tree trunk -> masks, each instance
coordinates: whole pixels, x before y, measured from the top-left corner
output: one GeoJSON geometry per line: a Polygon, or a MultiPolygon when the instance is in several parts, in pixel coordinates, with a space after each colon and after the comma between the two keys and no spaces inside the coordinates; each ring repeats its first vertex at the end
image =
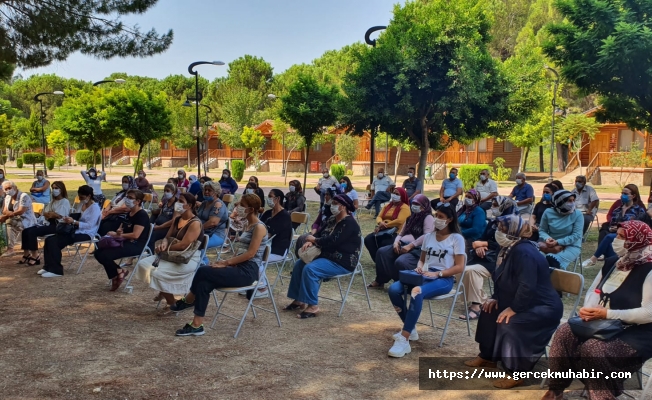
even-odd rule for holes
{"type": "MultiPolygon", "coordinates": [[[[397,148],[396,156],[395,161],[395,169],[394,180],[396,183],[398,168],[400,164],[401,153],[402,149],[400,145],[398,145],[397,148]]],[[[389,171],[385,171],[386,173],[389,171]]]]}
{"type": "MultiPolygon", "coordinates": [[[[305,149],[305,157],[304,178],[303,187],[304,195],[304,197],[306,192],[307,194],[306,187],[306,182],[308,169],[309,163],[309,156],[310,146],[307,145],[305,149]]],[[[287,172],[286,170],[286,174],[287,176],[287,172]]]]}
{"type": "Polygon", "coordinates": [[[421,141],[420,154],[419,169],[417,172],[418,176],[423,182],[425,179],[425,170],[427,162],[428,154],[430,149],[428,137],[428,129],[425,116],[420,120],[421,124],[421,141]]]}
{"type": "Polygon", "coordinates": [[[539,146],[539,172],[545,172],[544,163],[544,157],[543,146],[539,146]]]}
{"type": "Polygon", "coordinates": [[[522,172],[523,170],[524,161],[525,155],[525,147],[521,147],[520,156],[519,161],[518,172],[522,172]]]}
{"type": "Polygon", "coordinates": [[[530,149],[531,148],[527,147],[525,153],[523,164],[523,171],[526,171],[527,167],[527,163],[530,149]]]}
{"type": "Polygon", "coordinates": [[[565,158],[564,153],[564,147],[560,143],[556,143],[557,161],[557,170],[560,171],[564,171],[567,163],[567,158],[565,158]]]}
{"type": "Polygon", "coordinates": [[[101,162],[102,166],[101,168],[102,172],[104,172],[105,164],[104,147],[102,147],[101,150],[101,162]]]}
{"type": "Polygon", "coordinates": [[[137,175],[137,168],[140,162],[140,159],[142,151],[143,145],[139,145],[139,146],[136,163],[135,161],[134,166],[134,172],[133,176],[136,177],[137,175]]]}
{"type": "Polygon", "coordinates": [[[190,160],[190,149],[187,149],[187,165],[189,169],[191,165],[190,160]]]}

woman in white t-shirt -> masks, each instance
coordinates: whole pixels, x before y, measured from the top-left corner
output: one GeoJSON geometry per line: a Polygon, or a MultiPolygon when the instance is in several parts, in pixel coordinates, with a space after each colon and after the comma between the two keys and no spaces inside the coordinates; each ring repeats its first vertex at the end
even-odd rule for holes
{"type": "Polygon", "coordinates": [[[342,190],[353,202],[356,212],[359,206],[359,200],[357,191],[354,189],[349,177],[345,176],[340,179],[340,186],[342,190]]]}
{"type": "Polygon", "coordinates": [[[422,245],[421,256],[415,271],[429,278],[436,279],[421,286],[417,286],[411,289],[411,300],[408,310],[403,296],[404,292],[404,285],[399,281],[393,283],[388,290],[389,297],[403,323],[403,329],[398,333],[394,335],[395,342],[388,354],[392,357],[402,357],[412,351],[408,340],[419,340],[415,327],[422,309],[423,300],[449,293],[453,287],[454,281],[454,276],[463,272],[464,266],[465,243],[459,227],[455,210],[447,204],[437,207],[435,214],[435,231],[426,235],[422,245]]]}
{"type": "Polygon", "coordinates": [[[102,209],[105,199],[106,199],[102,192],[101,186],[101,182],[105,179],[106,175],[104,171],[103,171],[98,175],[97,171],[93,166],[86,171],[81,170],[81,174],[85,181],[87,185],[93,189],[94,195],[94,202],[102,209]]]}

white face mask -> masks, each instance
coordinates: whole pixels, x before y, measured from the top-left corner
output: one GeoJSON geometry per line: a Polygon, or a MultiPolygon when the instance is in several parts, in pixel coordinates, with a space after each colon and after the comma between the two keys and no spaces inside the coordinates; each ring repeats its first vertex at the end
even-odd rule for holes
{"type": "Polygon", "coordinates": [[[174,206],[174,211],[178,213],[183,213],[185,211],[184,208],[184,204],[177,202],[174,206]]]}
{"type": "Polygon", "coordinates": [[[268,207],[273,208],[275,204],[274,203],[274,199],[268,197],[266,200],[268,207]]]}
{"type": "Polygon", "coordinates": [[[331,204],[330,206],[330,210],[333,216],[339,214],[340,210],[340,209],[339,205],[335,205],[331,204]]]}
{"type": "Polygon", "coordinates": [[[134,208],[135,204],[135,201],[128,198],[125,198],[124,204],[127,208],[131,209],[134,208]]]}
{"type": "Polygon", "coordinates": [[[411,178],[415,175],[413,173],[409,173],[406,175],[410,178],[411,178]]]}
{"type": "Polygon", "coordinates": [[[627,254],[627,250],[625,247],[625,240],[623,239],[615,238],[612,243],[612,247],[614,251],[619,257],[623,257],[627,254]]]}
{"type": "Polygon", "coordinates": [[[166,200],[170,200],[168,199],[172,198],[173,194],[170,192],[164,192],[163,198],[166,200]]]}
{"type": "Polygon", "coordinates": [[[329,173],[323,173],[323,177],[326,178],[330,177],[329,176],[329,173]]]}
{"type": "Polygon", "coordinates": [[[523,182],[523,180],[521,179],[516,179],[516,183],[517,185],[521,185],[523,182]]]}
{"type": "Polygon", "coordinates": [[[128,190],[129,188],[129,184],[127,183],[123,183],[122,186],[123,190],[128,190]]]}
{"type": "Polygon", "coordinates": [[[238,217],[244,217],[247,215],[246,212],[246,208],[242,206],[238,206],[237,208],[236,206],[236,212],[238,217]]]}
{"type": "Polygon", "coordinates": [[[395,203],[396,203],[400,202],[401,198],[400,200],[400,195],[392,194],[391,195],[391,201],[395,203]]]}
{"type": "Polygon", "coordinates": [[[480,180],[483,182],[487,180],[487,177],[484,175],[480,175],[480,180]]]}
{"type": "Polygon", "coordinates": [[[249,194],[253,194],[254,192],[254,190],[249,188],[250,189],[246,189],[246,193],[249,194]]]}
{"type": "Polygon", "coordinates": [[[416,214],[417,213],[421,212],[421,206],[413,204],[411,207],[411,211],[416,214]]]}
{"type": "Polygon", "coordinates": [[[16,190],[12,188],[6,191],[7,196],[8,195],[12,197],[16,195],[16,190]]]}
{"type": "Polygon", "coordinates": [[[0,174],[0,179],[3,179],[4,178],[4,174],[0,174]]]}
{"type": "Polygon", "coordinates": [[[184,179],[184,175],[183,174],[179,174],[178,177],[178,179],[183,180],[184,179]]]}
{"type": "Polygon", "coordinates": [[[143,174],[139,174],[138,177],[142,179],[143,177],[144,179],[144,175],[143,174]]]}
{"type": "Polygon", "coordinates": [[[465,200],[465,204],[469,206],[475,205],[474,204],[474,203],[473,199],[466,198],[465,200]]]}
{"type": "Polygon", "coordinates": [[[83,199],[85,200],[80,200],[80,204],[84,205],[88,203],[89,201],[89,199],[83,199]]]}
{"type": "Polygon", "coordinates": [[[515,243],[517,241],[512,239],[508,238],[507,234],[501,231],[497,230],[495,234],[495,238],[497,243],[502,247],[508,247],[515,243]]]}
{"type": "Polygon", "coordinates": [[[56,197],[60,195],[61,193],[60,189],[53,189],[52,192],[53,196],[56,197]]]}
{"type": "Polygon", "coordinates": [[[438,231],[443,229],[448,225],[447,220],[443,219],[435,218],[434,222],[435,226],[435,229],[438,231]]]}
{"type": "Polygon", "coordinates": [[[491,213],[495,216],[500,216],[500,209],[497,207],[492,207],[491,209],[491,213]]]}
{"type": "Polygon", "coordinates": [[[39,175],[38,177],[37,175],[37,179],[39,182],[43,180],[44,178],[44,177],[39,175]]]}
{"type": "Polygon", "coordinates": [[[377,177],[379,178],[377,179],[382,179],[384,177],[384,173],[378,173],[377,177]]]}
{"type": "Polygon", "coordinates": [[[291,192],[295,192],[296,188],[293,186],[289,186],[289,191],[291,192]]]}

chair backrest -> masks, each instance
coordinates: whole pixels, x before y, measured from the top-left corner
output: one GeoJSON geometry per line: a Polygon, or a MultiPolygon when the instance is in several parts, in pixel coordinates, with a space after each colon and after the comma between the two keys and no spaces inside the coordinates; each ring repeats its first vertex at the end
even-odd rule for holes
{"type": "Polygon", "coordinates": [[[188,190],[184,187],[178,187],[179,192],[182,193],[184,193],[188,190]]]}
{"type": "Polygon", "coordinates": [[[222,201],[228,205],[234,202],[235,198],[236,197],[232,194],[224,194],[222,198],[222,201]]]}
{"type": "Polygon", "coordinates": [[[364,249],[364,235],[361,235],[361,245],[359,254],[356,266],[362,268],[361,261],[362,254],[364,249]]]}
{"type": "Polygon", "coordinates": [[[33,212],[36,213],[40,214],[43,212],[44,208],[44,204],[40,203],[33,202],[32,205],[33,212]]]}
{"type": "Polygon", "coordinates": [[[150,193],[144,193],[143,207],[142,208],[146,210],[151,210],[153,195],[150,193]]]}
{"type": "MultiPolygon", "coordinates": [[[[209,239],[208,235],[205,234],[200,238],[201,242],[199,249],[201,253],[200,260],[202,260],[205,258],[206,254],[207,247],[209,239]]],[[[201,261],[198,265],[198,268],[201,263],[201,261]]]]}
{"type": "Polygon", "coordinates": [[[570,317],[574,316],[577,308],[581,299],[584,286],[584,277],[580,274],[568,271],[557,269],[551,269],[551,274],[550,276],[553,287],[558,291],[576,295],[576,300],[570,314],[570,317]]]}
{"type": "Polygon", "coordinates": [[[300,224],[295,231],[298,234],[300,230],[301,225],[303,225],[304,226],[303,233],[307,233],[310,219],[310,217],[309,213],[305,212],[294,212],[292,213],[291,214],[291,219],[292,223],[296,223],[300,224]]]}
{"type": "Polygon", "coordinates": [[[110,199],[106,199],[104,202],[103,207],[102,205],[102,210],[105,210],[109,208],[111,204],[111,200],[110,199]]]}
{"type": "Polygon", "coordinates": [[[81,202],[80,201],[80,200],[78,196],[75,196],[75,198],[73,202],[73,207],[74,207],[81,202]]]}

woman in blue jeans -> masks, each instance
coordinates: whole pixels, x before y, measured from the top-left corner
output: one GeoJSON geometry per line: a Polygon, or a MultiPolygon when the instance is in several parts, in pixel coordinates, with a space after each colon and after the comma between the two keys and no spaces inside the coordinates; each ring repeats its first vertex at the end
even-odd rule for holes
{"type": "Polygon", "coordinates": [[[451,292],[454,282],[454,276],[463,272],[464,268],[465,243],[459,228],[456,211],[447,203],[438,206],[435,215],[435,231],[426,235],[422,245],[422,249],[420,259],[417,265],[416,272],[433,280],[420,286],[411,288],[411,301],[408,309],[404,295],[404,285],[399,281],[393,283],[388,290],[389,297],[403,323],[403,327],[401,331],[394,335],[394,344],[387,354],[392,357],[401,357],[411,352],[409,340],[418,340],[418,334],[415,328],[421,312],[424,299],[428,299],[451,292]]]}
{"type": "Polygon", "coordinates": [[[330,210],[335,223],[329,223],[320,231],[305,238],[304,249],[315,246],[321,249],[320,255],[311,262],[307,264],[300,260],[296,262],[292,274],[287,296],[295,301],[285,307],[285,311],[302,311],[296,316],[301,319],[316,317],[319,311],[318,302],[318,295],[322,279],[330,278],[339,275],[349,274],[355,270],[360,256],[362,240],[359,225],[351,214],[356,211],[353,202],[345,193],[334,196],[331,202],[330,210]]]}
{"type": "MultiPolygon", "coordinates": [[[[204,184],[203,191],[203,196],[204,200],[197,210],[196,215],[202,221],[204,232],[209,238],[207,249],[218,247],[223,245],[227,233],[226,229],[228,218],[227,206],[220,199],[221,193],[221,187],[216,181],[209,181],[204,184]]],[[[204,265],[209,264],[209,259],[205,256],[202,262],[204,265]]]]}

